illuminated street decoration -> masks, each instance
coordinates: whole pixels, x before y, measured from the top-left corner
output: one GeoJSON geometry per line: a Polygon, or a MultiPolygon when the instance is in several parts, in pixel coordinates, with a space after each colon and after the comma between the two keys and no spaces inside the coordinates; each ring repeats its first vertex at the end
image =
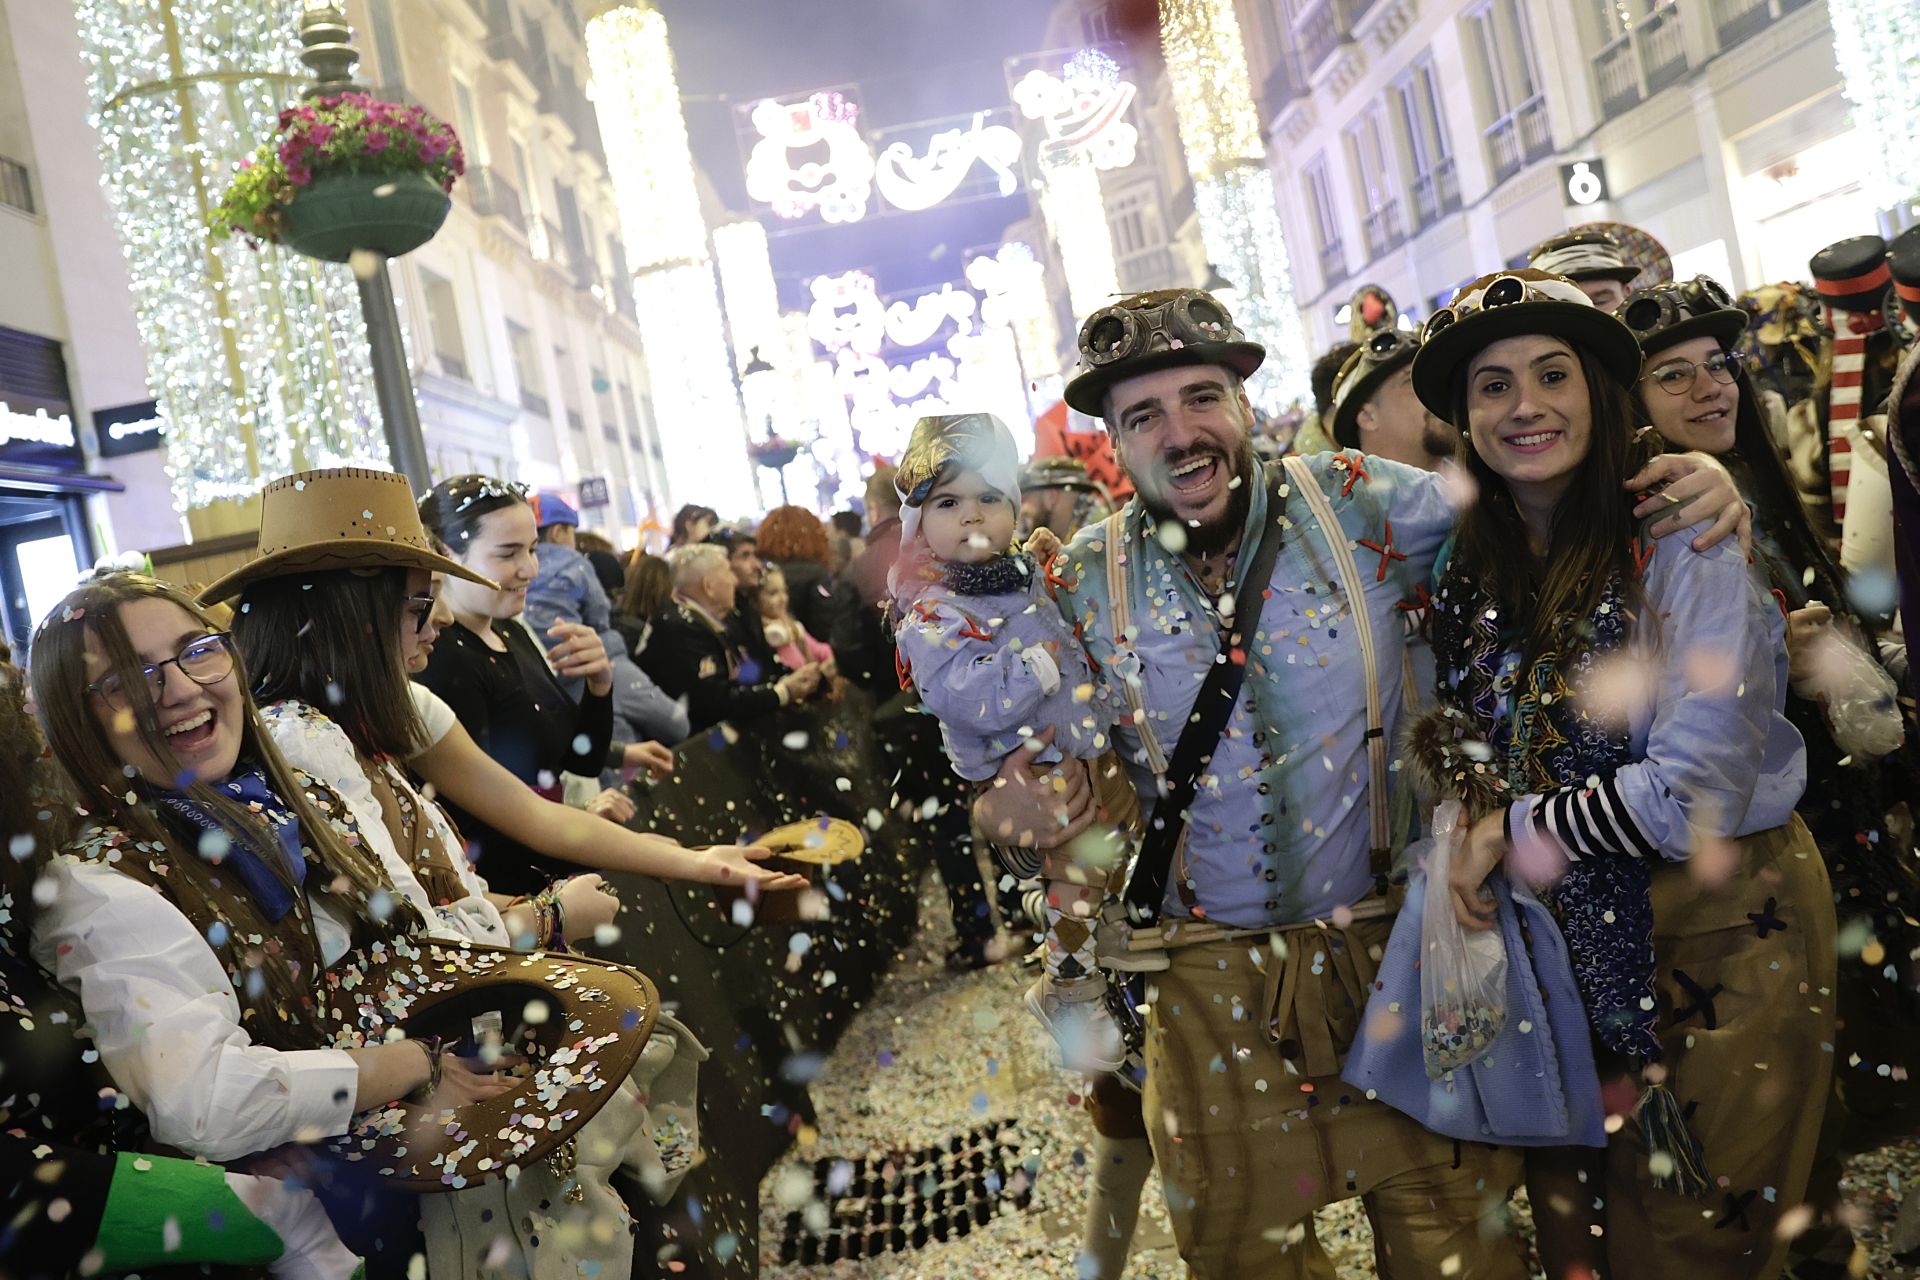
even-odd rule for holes
{"type": "Polygon", "coordinates": [[[875,173],[875,160],[869,144],[858,129],[858,106],[838,91],[821,91],[797,102],[761,101],[751,112],[751,125],[759,136],[748,157],[745,173],[748,195],[768,205],[781,218],[798,219],[816,210],[827,223],[852,223],[866,215],[875,173]],[[792,151],[825,145],[825,160],[806,159],[794,165],[792,151]]]}
{"type": "Polygon", "coordinates": [[[629,261],[635,266],[634,291],[668,484],[698,482],[697,498],[726,514],[743,514],[760,509],[722,316],[664,18],[653,9],[622,5],[598,14],[587,24],[585,35],[597,111],[629,261]]]}
{"type": "Polygon", "coordinates": [[[1059,254],[1066,279],[1071,309],[1076,316],[1088,315],[1111,302],[1119,292],[1118,273],[1098,171],[1086,152],[1066,151],[1045,166],[1040,205],[1059,254]]]}
{"type": "Polygon", "coordinates": [[[886,319],[875,281],[865,272],[855,270],[838,274],[814,277],[808,284],[814,301],[808,312],[808,332],[830,354],[848,348],[860,354],[876,354],[884,344],[886,319]]]}
{"type": "Polygon", "coordinates": [[[1249,385],[1250,395],[1262,409],[1273,413],[1309,395],[1308,351],[1301,319],[1293,295],[1289,261],[1276,208],[1272,174],[1265,168],[1265,152],[1233,0],[1159,0],[1162,44],[1187,164],[1195,185],[1195,205],[1208,257],[1236,287],[1235,318],[1250,339],[1267,346],[1267,363],[1249,385]]]}
{"type": "Polygon", "coordinates": [[[1028,72],[1013,88],[1012,97],[1026,119],[1042,121],[1047,137],[1040,154],[1043,163],[1056,163],[1070,156],[1086,156],[1098,170],[1113,170],[1134,163],[1139,131],[1125,118],[1136,96],[1135,86],[1122,77],[1118,62],[1096,50],[1088,49],[1074,55],[1057,74],[1039,67],[1028,72]]]}
{"type": "Polygon", "coordinates": [[[968,283],[982,293],[981,318],[986,328],[1004,328],[1011,333],[1028,390],[1028,411],[1037,414],[1057,399],[1061,379],[1059,334],[1045,280],[1044,268],[1029,245],[1017,241],[1002,245],[993,255],[980,255],[967,263],[965,272],[968,283]]]}
{"type": "Polygon", "coordinates": [[[766,231],[757,220],[742,220],[716,227],[711,236],[737,372],[744,373],[755,349],[777,370],[788,369],[786,339],[766,231]]]}
{"type": "Polygon", "coordinates": [[[976,112],[968,128],[943,130],[930,139],[925,156],[916,156],[907,141],[894,141],[882,149],[877,160],[876,182],[881,196],[895,208],[912,212],[931,208],[955,194],[976,164],[983,165],[996,176],[999,195],[1010,196],[1018,189],[1017,167],[1024,144],[1016,131],[1005,126],[987,124],[989,112],[976,112]]]}
{"type": "Polygon", "coordinates": [[[256,494],[263,480],[295,470],[343,464],[389,465],[374,394],[365,329],[351,270],[280,250],[254,251],[238,240],[213,244],[206,221],[235,169],[272,129],[277,113],[302,91],[309,77],[296,58],[300,0],[219,3],[203,0],[80,0],[74,5],[109,198],[128,268],[136,318],[155,399],[168,424],[163,443],[176,506],[183,511],[256,494]]]}
{"type": "Polygon", "coordinates": [[[1920,60],[1920,14],[1910,0],[1828,0],[1836,63],[1843,78],[1843,90],[1851,105],[1853,122],[1866,138],[1860,152],[1873,160],[1859,171],[1876,203],[1885,207],[1920,196],[1920,80],[1912,72],[1920,60]]]}
{"type": "Polygon", "coordinates": [[[952,322],[961,334],[973,331],[979,301],[969,292],[948,284],[910,300],[895,301],[885,308],[885,332],[888,340],[900,347],[920,347],[931,341],[947,323],[952,322]]]}

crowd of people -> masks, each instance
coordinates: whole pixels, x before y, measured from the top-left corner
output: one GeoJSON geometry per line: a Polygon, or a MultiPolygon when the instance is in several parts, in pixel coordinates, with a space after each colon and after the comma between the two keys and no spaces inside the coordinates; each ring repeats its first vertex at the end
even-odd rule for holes
{"type": "Polygon", "coordinates": [[[662,1011],[671,978],[592,958],[622,911],[609,873],[745,888],[749,902],[807,885],[754,844],[693,848],[636,824],[635,788],[674,773],[681,744],[766,732],[797,708],[863,699],[915,858],[945,885],[958,971],[1029,962],[1024,1001],[1066,1071],[1087,1075],[1096,1168],[1078,1270],[1091,1280],[1121,1274],[1147,1173],[1158,1167],[1181,1256],[1194,1277],[1332,1276],[1312,1215],[1337,1199],[1363,1200],[1382,1277],[1525,1277],[1530,1264],[1508,1208],[1524,1187],[1539,1264],[1551,1278],[1859,1275],[1839,1202],[1840,1160],[1920,1116],[1916,723],[1900,610],[1915,605],[1917,408],[1903,310],[1920,314],[1920,239],[1842,241],[1813,259],[1811,289],[1778,286],[1747,310],[1713,280],[1653,280],[1606,234],[1576,231],[1469,285],[1415,330],[1378,291],[1315,370],[1316,412],[1279,457],[1246,390],[1267,355],[1204,290],[1141,293],[1086,316],[1066,403],[1103,424],[1121,493],[1069,457],[1022,458],[1008,426],[984,413],[925,418],[847,513],[777,507],[752,528],[683,506],[661,555],[613,547],[560,495],[466,474],[416,496],[392,473],[335,467],[269,483],[254,560],[194,589],[119,570],[79,584],[1,671],[0,985],[5,987],[0,1164],[15,1209],[0,1233],[1,1270],[28,1276],[234,1265],[285,1277],[656,1274],[647,1226],[699,1156],[692,1104],[661,1083],[702,1056],[699,1010],[662,1011]]]}

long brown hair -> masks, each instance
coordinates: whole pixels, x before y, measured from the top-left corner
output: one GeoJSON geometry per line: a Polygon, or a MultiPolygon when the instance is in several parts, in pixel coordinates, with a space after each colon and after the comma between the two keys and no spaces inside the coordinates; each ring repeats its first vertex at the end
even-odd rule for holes
{"type": "Polygon", "coordinates": [[[8,646],[0,640],[0,780],[0,839],[6,850],[0,857],[0,897],[6,897],[7,919],[0,922],[0,950],[24,961],[35,907],[33,888],[39,870],[65,845],[72,808],[65,800],[59,778],[25,702],[25,673],[13,665],[8,646]]]}
{"type": "Polygon", "coordinates": [[[340,726],[361,754],[405,759],[424,744],[424,734],[415,712],[399,636],[407,610],[407,569],[390,567],[367,571],[342,569],[281,576],[252,583],[243,595],[231,629],[250,674],[252,694],[261,705],[291,699],[305,703],[340,726]]]}
{"type": "MultiPolygon", "coordinates": [[[[178,587],[144,575],[116,572],[97,578],[70,593],[39,626],[31,650],[32,685],[39,721],[55,759],[71,785],[90,825],[116,827],[131,837],[122,855],[165,865],[168,893],[191,918],[201,907],[233,897],[232,888],[223,889],[215,864],[196,854],[198,835],[169,824],[149,785],[121,760],[92,712],[84,656],[90,634],[128,690],[131,713],[143,745],[162,763],[176,760],[159,725],[140,657],[133,649],[119,614],[123,605],[154,598],[172,603],[213,631],[213,619],[178,587]]],[[[299,821],[302,837],[328,876],[319,888],[330,893],[376,938],[398,938],[421,926],[417,911],[392,889],[376,860],[344,839],[308,797],[307,789],[265,730],[246,685],[246,663],[236,651],[233,678],[240,683],[242,714],[240,759],[257,761],[269,786],[299,821]],[[376,910],[375,900],[390,904],[390,910],[376,910]]],[[[220,825],[229,839],[250,849],[296,893],[276,842],[238,801],[197,780],[183,789],[185,798],[220,825]]]]}
{"type": "MultiPolygon", "coordinates": [[[[1462,568],[1472,573],[1500,606],[1503,616],[1526,626],[1522,657],[1529,667],[1542,653],[1557,650],[1565,657],[1579,649],[1586,626],[1612,581],[1618,583],[1632,605],[1641,604],[1631,546],[1639,527],[1623,483],[1663,449],[1663,441],[1650,427],[1636,431],[1638,419],[1631,395],[1580,343],[1568,341],[1587,383],[1591,419],[1588,450],[1553,514],[1548,551],[1543,559],[1530,555],[1527,531],[1507,483],[1470,445],[1465,450],[1467,465],[1478,486],[1478,497],[1461,516],[1453,555],[1462,568]]],[[[1454,422],[1465,425],[1468,419],[1468,362],[1462,362],[1453,382],[1454,422]]]]}

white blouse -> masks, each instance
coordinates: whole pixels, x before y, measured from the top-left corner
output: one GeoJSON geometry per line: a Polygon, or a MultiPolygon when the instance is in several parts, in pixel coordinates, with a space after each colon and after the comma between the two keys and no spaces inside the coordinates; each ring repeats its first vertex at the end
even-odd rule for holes
{"type": "MultiPolygon", "coordinates": [[[[393,886],[417,908],[427,923],[425,935],[447,941],[469,941],[511,948],[513,938],[497,907],[486,898],[487,884],[462,857],[454,859],[467,895],[441,906],[435,904],[414,871],[396,848],[371,785],[349,738],[337,724],[300,701],[288,700],[259,708],[261,716],[277,747],[293,766],[327,784],[342,796],[367,848],[375,853],[393,886]]],[[[420,820],[440,824],[444,847],[457,851],[464,846],[438,806],[415,791],[412,797],[420,820]]],[[[445,718],[422,716],[430,734],[428,745],[436,744],[451,726],[452,710],[432,692],[410,684],[436,702],[445,718]]]]}
{"type": "MultiPolygon", "coordinates": [[[[154,889],[107,865],[67,854],[53,859],[40,882],[43,900],[33,936],[33,955],[80,1000],[103,1063],[113,1078],[147,1117],[155,1140],[197,1157],[223,1163],[292,1142],[310,1142],[347,1132],[359,1081],[354,1059],[340,1048],[283,1052],[253,1043],[241,1024],[239,1002],[217,955],[182,912],[154,889]]],[[[325,902],[308,898],[323,961],[330,965],[348,951],[351,925],[325,902]]]]}

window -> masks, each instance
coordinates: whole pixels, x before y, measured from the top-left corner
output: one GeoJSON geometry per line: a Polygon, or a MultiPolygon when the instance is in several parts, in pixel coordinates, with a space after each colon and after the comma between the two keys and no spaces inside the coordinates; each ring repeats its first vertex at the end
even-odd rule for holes
{"type": "Polygon", "coordinates": [[[512,320],[508,320],[507,324],[516,380],[519,386],[520,402],[524,410],[544,416],[549,416],[549,405],[544,393],[545,385],[538,359],[537,347],[530,331],[512,320]]]}
{"type": "Polygon", "coordinates": [[[453,83],[456,113],[456,125],[469,163],[477,167],[485,164],[485,146],[471,89],[464,81],[454,78],[453,83]]]}
{"type": "Polygon", "coordinates": [[[1364,112],[1346,132],[1346,144],[1354,174],[1368,249],[1371,256],[1377,257],[1398,246],[1404,239],[1397,197],[1389,178],[1389,151],[1383,110],[1377,105],[1364,112]]]}
{"type": "Polygon", "coordinates": [[[1517,0],[1493,0],[1468,17],[1474,29],[1474,42],[1480,58],[1491,103],[1490,120],[1497,121],[1514,113],[1528,104],[1538,93],[1537,57],[1525,7],[1517,0]]]}
{"type": "Polygon", "coordinates": [[[1116,199],[1109,215],[1109,227],[1115,255],[1120,258],[1130,257],[1158,247],[1162,240],[1152,206],[1150,191],[1136,189],[1116,199]]]}
{"type": "Polygon", "coordinates": [[[422,269],[420,276],[425,297],[428,322],[431,331],[432,349],[444,373],[452,377],[464,379],[468,376],[464,345],[459,320],[456,293],[450,281],[422,269]]]}
{"type": "Polygon", "coordinates": [[[393,0],[369,0],[369,21],[376,60],[383,85],[396,87],[404,84],[405,78],[400,43],[392,8],[393,0]]]}
{"type": "Polygon", "coordinates": [[[1344,253],[1334,208],[1331,183],[1324,156],[1312,161],[1304,172],[1307,198],[1316,236],[1320,264],[1324,278],[1329,283],[1345,275],[1344,253]]]}
{"type": "Polygon", "coordinates": [[[1088,45],[1099,45],[1114,42],[1116,38],[1112,12],[1108,5],[1099,5],[1088,10],[1082,17],[1083,34],[1088,45]]]}
{"type": "Polygon", "coordinates": [[[1395,109],[1395,127],[1408,163],[1408,186],[1417,226],[1423,226],[1460,207],[1460,197],[1442,101],[1438,92],[1431,56],[1418,59],[1391,91],[1395,109]]]}
{"type": "Polygon", "coordinates": [[[566,349],[557,345],[553,349],[554,358],[558,373],[558,380],[554,389],[554,398],[572,430],[584,433],[584,420],[580,411],[572,406],[573,397],[568,395],[568,387],[572,380],[570,359],[566,349]]]}

